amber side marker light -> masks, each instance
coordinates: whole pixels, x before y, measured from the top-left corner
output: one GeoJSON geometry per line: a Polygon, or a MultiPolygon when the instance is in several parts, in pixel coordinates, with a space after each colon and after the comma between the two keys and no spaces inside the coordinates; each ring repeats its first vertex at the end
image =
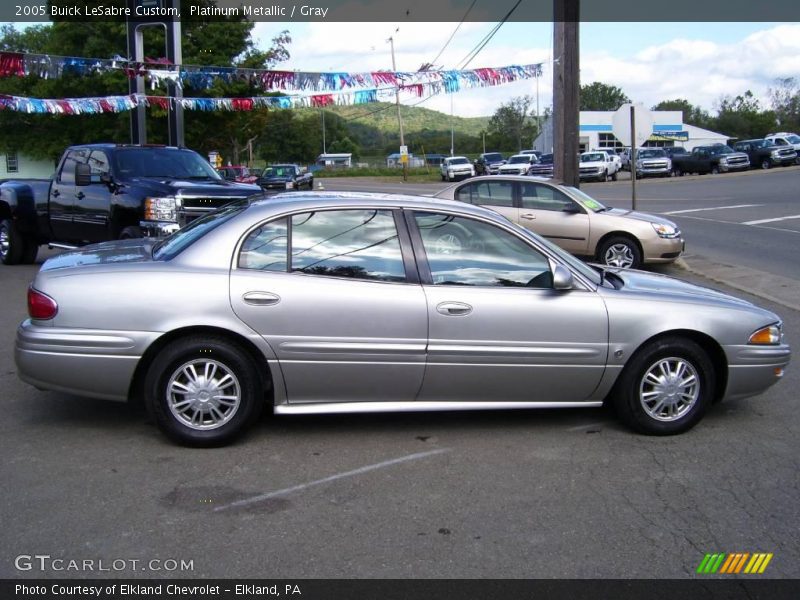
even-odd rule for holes
{"type": "Polygon", "coordinates": [[[58,310],[58,306],[54,299],[30,286],[27,297],[29,315],[32,319],[43,320],[51,319],[56,316],[58,310]]]}
{"type": "Polygon", "coordinates": [[[755,332],[749,337],[749,344],[770,345],[776,345],[780,343],[781,337],[781,331],[779,325],[771,325],[760,329],[755,332]]]}

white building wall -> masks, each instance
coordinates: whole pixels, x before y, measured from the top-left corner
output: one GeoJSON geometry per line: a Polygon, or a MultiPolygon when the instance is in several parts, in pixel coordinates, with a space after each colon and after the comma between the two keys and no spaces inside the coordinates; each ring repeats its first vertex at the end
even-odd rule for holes
{"type": "Polygon", "coordinates": [[[31,157],[15,153],[9,155],[5,153],[0,153],[0,179],[48,179],[53,176],[56,166],[54,161],[33,159],[31,157]],[[16,154],[16,172],[13,169],[14,158],[16,154]]]}

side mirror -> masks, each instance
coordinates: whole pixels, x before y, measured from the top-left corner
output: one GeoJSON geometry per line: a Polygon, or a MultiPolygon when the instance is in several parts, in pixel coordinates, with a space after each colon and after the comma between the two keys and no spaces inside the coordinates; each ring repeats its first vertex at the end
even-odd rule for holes
{"type": "Polygon", "coordinates": [[[557,290],[568,290],[573,288],[574,282],[572,273],[565,267],[557,264],[553,272],[553,288],[557,290]]]}
{"type": "Polygon", "coordinates": [[[88,164],[82,163],[76,163],[75,170],[75,182],[76,186],[87,186],[91,184],[91,168],[88,164]]]}

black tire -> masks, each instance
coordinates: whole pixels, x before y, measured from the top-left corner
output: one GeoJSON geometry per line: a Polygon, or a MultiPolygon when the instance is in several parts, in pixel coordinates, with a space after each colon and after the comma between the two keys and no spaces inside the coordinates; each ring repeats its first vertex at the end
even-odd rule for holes
{"type": "Polygon", "coordinates": [[[716,175],[720,173],[719,167],[716,165],[712,165],[710,173],[713,175],[716,175]]]}
{"type": "Polygon", "coordinates": [[[630,238],[622,236],[613,236],[603,241],[597,252],[597,258],[599,263],[609,266],[636,269],[640,267],[642,263],[642,254],[637,243],[630,238]]]}
{"type": "Polygon", "coordinates": [[[446,179],[445,175],[441,175],[441,181],[444,182],[446,181],[446,179]]]}
{"type": "Polygon", "coordinates": [[[308,187],[309,191],[312,191],[314,187],[314,182],[313,178],[310,178],[308,183],[308,187]]]}
{"type": "Polygon", "coordinates": [[[40,245],[36,239],[28,236],[24,238],[24,244],[21,261],[22,264],[31,264],[35,263],[40,245]]]}
{"type": "Polygon", "coordinates": [[[771,169],[772,165],[772,161],[768,158],[766,158],[762,160],[761,164],[761,168],[765,170],[771,169]]]}
{"type": "Polygon", "coordinates": [[[706,352],[697,344],[691,340],[680,337],[666,337],[649,343],[641,348],[626,365],[613,391],[613,400],[616,411],[623,422],[636,431],[648,435],[672,435],[682,433],[692,428],[702,419],[712,402],[715,378],[712,364],[706,352]]]}
{"type": "Polygon", "coordinates": [[[131,239],[144,237],[140,227],[136,226],[129,226],[122,229],[119,235],[119,239],[131,239]]]}
{"type": "Polygon", "coordinates": [[[25,238],[17,229],[13,222],[9,219],[3,219],[0,223],[0,261],[6,265],[15,265],[22,262],[25,249],[25,238]]]}
{"type": "Polygon", "coordinates": [[[611,178],[612,181],[616,182],[618,179],[618,172],[615,171],[612,175],[611,178]]]}
{"type": "Polygon", "coordinates": [[[238,436],[259,417],[264,404],[262,385],[254,362],[247,353],[224,338],[192,336],[171,343],[161,350],[149,368],[144,383],[146,408],[163,434],[180,444],[197,447],[212,447],[226,444],[238,436]],[[206,385],[203,377],[192,379],[192,370],[202,369],[204,374],[211,372],[210,378],[214,385],[206,385]],[[194,383],[201,388],[190,401],[179,388],[192,388],[194,383]],[[187,402],[188,406],[182,412],[180,404],[187,402]],[[215,379],[221,372],[225,375],[215,379]]]}

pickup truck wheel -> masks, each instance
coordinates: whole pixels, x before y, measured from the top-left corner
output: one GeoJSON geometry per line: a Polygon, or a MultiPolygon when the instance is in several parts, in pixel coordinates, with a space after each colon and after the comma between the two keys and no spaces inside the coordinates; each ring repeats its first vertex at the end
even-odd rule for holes
{"type": "Polygon", "coordinates": [[[766,158],[762,160],[761,164],[761,168],[765,170],[769,169],[772,167],[772,163],[770,159],[766,158]]]}
{"type": "Polygon", "coordinates": [[[716,175],[720,173],[719,167],[715,165],[711,167],[711,171],[709,172],[713,175],[716,175]]]}
{"type": "Polygon", "coordinates": [[[166,346],[152,363],[145,380],[146,407],[161,431],[179,444],[201,447],[218,446],[229,442],[257,419],[264,405],[260,380],[253,360],[237,346],[222,338],[204,335],[179,339],[166,346]]]}
{"type": "Polygon", "coordinates": [[[642,259],[641,252],[638,246],[632,239],[622,236],[610,237],[601,245],[597,254],[599,262],[605,265],[613,267],[637,269],[641,265],[642,259]]]}
{"type": "Polygon", "coordinates": [[[31,264],[35,263],[38,254],[39,244],[35,238],[29,237],[24,238],[24,248],[22,253],[21,264],[31,264]]]}
{"type": "Polygon", "coordinates": [[[130,239],[139,238],[143,237],[142,232],[140,227],[136,226],[127,226],[120,232],[119,239],[130,239]]]}
{"type": "Polygon", "coordinates": [[[616,171],[612,174],[611,179],[612,181],[616,182],[618,179],[618,174],[616,171]]]}
{"type": "Polygon", "coordinates": [[[25,247],[24,239],[21,233],[17,230],[12,221],[8,219],[0,220],[0,259],[4,265],[13,265],[18,264],[22,261],[25,247]]]}

